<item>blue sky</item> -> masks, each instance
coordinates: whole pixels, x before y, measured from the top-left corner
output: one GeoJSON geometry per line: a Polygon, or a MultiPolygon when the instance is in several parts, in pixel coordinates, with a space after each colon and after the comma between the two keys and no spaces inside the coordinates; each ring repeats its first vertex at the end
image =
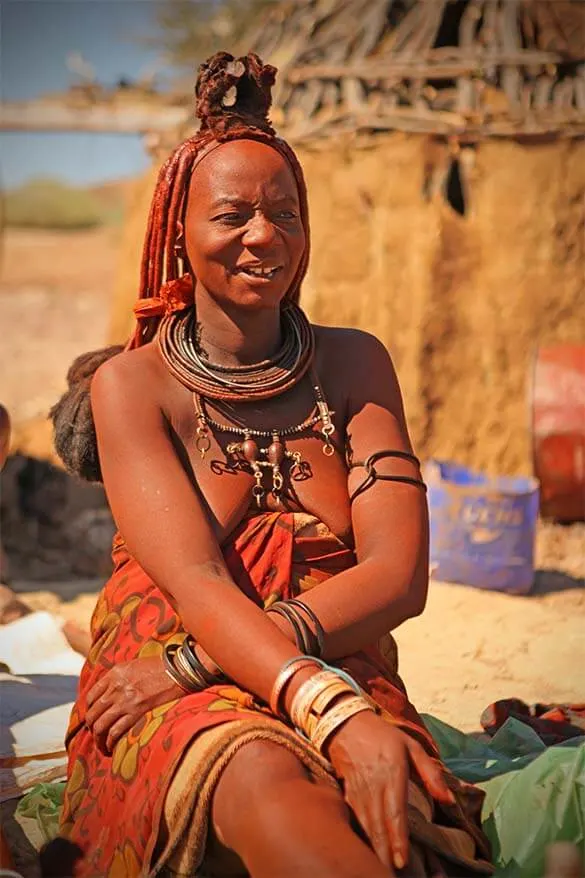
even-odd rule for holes
{"type": "MultiPolygon", "coordinates": [[[[2,100],[25,100],[47,92],[65,90],[76,79],[65,63],[70,52],[78,52],[91,64],[99,81],[106,85],[114,84],[120,77],[135,78],[146,72],[158,59],[154,49],[141,44],[140,39],[156,32],[155,8],[157,0],[0,0],[0,92],[2,100]]],[[[11,188],[34,176],[55,176],[75,184],[95,183],[138,173],[149,164],[140,137],[130,135],[0,132],[0,183],[3,188],[11,188]]],[[[173,72],[162,68],[159,73],[163,79],[173,72]]]]}

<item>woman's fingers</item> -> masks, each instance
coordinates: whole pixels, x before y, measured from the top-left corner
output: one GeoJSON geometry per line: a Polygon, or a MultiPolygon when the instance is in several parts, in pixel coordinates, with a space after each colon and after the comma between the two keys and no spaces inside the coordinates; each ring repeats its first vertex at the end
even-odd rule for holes
{"type": "Polygon", "coordinates": [[[406,744],[413,766],[428,792],[435,798],[445,804],[454,804],[456,800],[445,779],[443,770],[439,761],[428,755],[422,746],[414,739],[408,738],[406,744]]]}
{"type": "Polygon", "coordinates": [[[367,833],[374,850],[381,862],[389,868],[391,867],[392,859],[392,853],[390,849],[388,833],[386,825],[382,791],[377,795],[369,793],[370,797],[365,810],[366,810],[367,833]]]}
{"type": "Polygon", "coordinates": [[[104,693],[101,698],[95,701],[91,707],[86,711],[85,720],[86,725],[90,728],[93,728],[95,724],[103,714],[104,712],[108,710],[113,706],[114,702],[104,693]]]}
{"type": "Polygon", "coordinates": [[[456,799],[446,782],[442,768],[439,762],[428,755],[420,744],[410,737],[406,744],[412,763],[425,787],[432,797],[445,804],[454,804],[456,799]]]}
{"type": "Polygon", "coordinates": [[[95,683],[88,692],[87,697],[87,704],[90,708],[96,700],[100,698],[107,691],[109,680],[109,673],[107,673],[95,683]]]}
{"type": "Polygon", "coordinates": [[[372,790],[368,790],[364,793],[349,795],[346,787],[346,799],[367,837],[374,851],[380,860],[389,870],[389,874],[393,876],[391,852],[389,846],[388,832],[385,820],[385,813],[383,805],[383,798],[381,794],[374,799],[372,790]]]}
{"type": "Polygon", "coordinates": [[[92,730],[96,744],[103,753],[107,753],[106,742],[107,735],[114,723],[121,719],[124,714],[124,708],[119,705],[113,705],[100,716],[95,722],[92,730]]]}
{"type": "Polygon", "coordinates": [[[407,811],[408,783],[408,768],[406,756],[406,752],[403,750],[390,769],[391,775],[386,781],[384,793],[384,805],[387,831],[393,863],[396,869],[403,869],[408,861],[409,851],[407,811]]]}
{"type": "Polygon", "coordinates": [[[130,715],[126,715],[112,724],[107,735],[106,742],[106,750],[111,754],[115,746],[118,741],[124,734],[130,730],[136,721],[136,717],[130,715]]]}

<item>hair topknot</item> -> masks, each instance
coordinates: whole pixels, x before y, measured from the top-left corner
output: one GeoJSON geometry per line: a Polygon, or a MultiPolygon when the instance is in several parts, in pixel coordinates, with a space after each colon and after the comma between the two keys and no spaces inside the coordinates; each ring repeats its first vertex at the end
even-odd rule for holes
{"type": "Polygon", "coordinates": [[[254,52],[238,58],[222,50],[200,65],[195,89],[196,101],[196,114],[201,122],[201,130],[210,130],[214,136],[219,138],[233,127],[243,123],[251,128],[255,128],[271,135],[275,133],[268,118],[268,114],[272,101],[271,90],[276,78],[277,69],[270,65],[265,65],[254,52]]]}

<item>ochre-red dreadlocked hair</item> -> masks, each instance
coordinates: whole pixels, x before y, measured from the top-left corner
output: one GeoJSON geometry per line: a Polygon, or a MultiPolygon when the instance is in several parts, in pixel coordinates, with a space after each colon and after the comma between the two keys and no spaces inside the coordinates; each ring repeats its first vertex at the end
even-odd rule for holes
{"type": "MultiPolygon", "coordinates": [[[[226,52],[218,52],[200,66],[195,91],[197,116],[201,123],[197,134],[181,143],[161,168],[152,198],[141,261],[139,300],[134,310],[137,316],[137,329],[126,347],[133,348],[149,342],[155,336],[161,317],[177,304],[177,296],[192,295],[192,285],[183,283],[180,277],[181,264],[176,250],[178,221],[183,219],[192,171],[199,159],[217,144],[238,139],[253,139],[266,143],[283,155],[292,169],[298,189],[301,219],[305,230],[306,245],[302,260],[285,298],[298,303],[301,284],[307,269],[309,254],[309,232],[307,194],[302,170],[293,150],[277,136],[268,119],[276,68],[263,64],[260,58],[252,53],[238,59],[226,52]]],[[[123,350],[123,346],[113,346],[80,356],[72,365],[67,376],[69,389],[49,413],[53,421],[55,448],[69,472],[89,481],[101,481],[97,444],[89,400],[90,382],[100,364],[123,350]]]]}

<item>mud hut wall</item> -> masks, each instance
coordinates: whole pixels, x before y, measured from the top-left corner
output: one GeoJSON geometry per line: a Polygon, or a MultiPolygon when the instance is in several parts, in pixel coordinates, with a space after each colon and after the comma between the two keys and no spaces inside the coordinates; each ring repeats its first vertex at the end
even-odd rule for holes
{"type": "MultiPolygon", "coordinates": [[[[400,376],[413,443],[422,456],[448,457],[491,472],[526,473],[531,471],[529,400],[530,368],[536,345],[551,341],[582,340],[585,335],[585,143],[566,141],[534,146],[488,141],[458,160],[464,183],[465,213],[462,217],[447,202],[440,186],[429,196],[429,142],[417,136],[388,135],[370,149],[301,152],[310,194],[313,247],[311,268],[304,290],[304,304],[315,322],[357,326],[372,332],[387,344],[400,376]]],[[[435,155],[435,178],[443,179],[451,159],[446,147],[443,156],[435,155]]]]}
{"type": "Polygon", "coordinates": [[[431,212],[421,196],[424,144],[421,138],[387,138],[381,147],[356,150],[349,148],[316,153],[301,151],[300,156],[306,175],[310,201],[312,247],[311,266],[303,290],[303,303],[312,319],[319,323],[355,326],[371,332],[383,340],[395,361],[408,405],[409,422],[413,435],[420,437],[425,429],[425,408],[420,377],[418,344],[427,301],[430,297],[428,288],[438,224],[437,212],[431,212]]]}
{"type": "MultiPolygon", "coordinates": [[[[535,146],[489,140],[460,158],[467,209],[462,217],[445,201],[441,184],[451,159],[447,148],[429,150],[429,139],[413,135],[391,134],[377,137],[369,148],[337,144],[330,149],[299,149],[310,196],[312,247],[311,267],[302,293],[305,308],[316,323],[357,326],[378,335],[390,350],[400,377],[413,442],[420,455],[448,457],[491,472],[530,473],[529,373],[536,344],[552,341],[581,341],[585,335],[585,143],[571,140],[535,146]]],[[[111,321],[111,341],[125,341],[133,326],[131,307],[136,297],[142,240],[156,172],[153,168],[133,191],[111,321]]]]}

